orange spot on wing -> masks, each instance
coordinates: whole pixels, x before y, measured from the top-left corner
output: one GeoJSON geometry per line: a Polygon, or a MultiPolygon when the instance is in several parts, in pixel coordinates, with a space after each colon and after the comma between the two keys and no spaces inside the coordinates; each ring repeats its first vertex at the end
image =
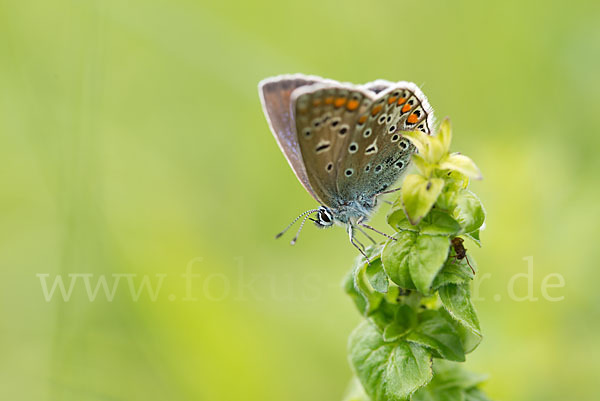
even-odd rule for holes
{"type": "Polygon", "coordinates": [[[352,111],[356,110],[358,108],[359,104],[360,103],[356,100],[352,100],[348,102],[346,106],[347,110],[352,111]]]}
{"type": "Polygon", "coordinates": [[[371,114],[373,116],[377,115],[382,109],[382,107],[383,106],[379,105],[377,106],[376,106],[372,109],[371,114]]]}
{"type": "Polygon", "coordinates": [[[399,98],[397,103],[398,105],[402,105],[405,101],[406,102],[407,99],[403,97],[401,98],[399,98]]]}
{"type": "Polygon", "coordinates": [[[360,124],[364,124],[366,121],[368,116],[367,115],[363,115],[359,118],[358,123],[360,124]]]}
{"type": "Polygon", "coordinates": [[[344,105],[346,103],[347,99],[342,97],[340,97],[336,99],[334,105],[336,107],[340,107],[344,105]]]}
{"type": "Polygon", "coordinates": [[[416,124],[419,120],[418,116],[414,113],[413,113],[407,118],[407,122],[411,124],[416,124]]]}
{"type": "Polygon", "coordinates": [[[327,97],[325,100],[325,104],[329,105],[333,103],[334,99],[334,98],[330,96],[331,97],[327,97]]]}
{"type": "Polygon", "coordinates": [[[401,110],[403,114],[404,113],[410,110],[412,106],[409,104],[405,104],[401,110]]]}
{"type": "Polygon", "coordinates": [[[390,97],[388,100],[388,104],[390,104],[394,103],[397,99],[397,97],[390,97]]]}
{"type": "Polygon", "coordinates": [[[313,103],[312,103],[314,107],[316,107],[320,105],[321,103],[321,99],[317,99],[313,100],[313,103]]]}

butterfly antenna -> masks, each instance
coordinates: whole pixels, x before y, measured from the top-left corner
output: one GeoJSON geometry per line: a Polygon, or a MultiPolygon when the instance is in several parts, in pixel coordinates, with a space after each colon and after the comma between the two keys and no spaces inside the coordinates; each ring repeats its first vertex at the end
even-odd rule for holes
{"type": "Polygon", "coordinates": [[[291,241],[290,243],[291,245],[295,245],[295,244],[302,229],[306,221],[309,217],[311,215],[307,215],[302,221],[298,230],[295,236],[291,241]]]}
{"type": "Polygon", "coordinates": [[[296,218],[282,231],[275,236],[275,240],[279,238],[293,226],[299,219],[308,214],[310,214],[318,211],[318,209],[314,209],[305,212],[301,214],[296,218]]]}

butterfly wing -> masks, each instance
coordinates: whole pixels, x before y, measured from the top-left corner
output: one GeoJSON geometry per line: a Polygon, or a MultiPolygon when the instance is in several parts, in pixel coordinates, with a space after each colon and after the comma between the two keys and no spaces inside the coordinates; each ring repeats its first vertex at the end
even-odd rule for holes
{"type": "MultiPolygon", "coordinates": [[[[355,125],[346,143],[347,148],[342,150],[340,157],[341,163],[336,183],[338,194],[342,199],[353,200],[369,200],[395,183],[410,163],[410,158],[415,148],[406,138],[402,138],[401,131],[419,130],[430,134],[433,123],[433,112],[424,94],[414,83],[398,82],[381,90],[369,108],[360,112],[355,125]]],[[[368,90],[381,89],[381,85],[370,84],[368,90]]]]}
{"type": "Polygon", "coordinates": [[[294,116],[299,145],[310,184],[324,205],[336,208],[341,202],[336,184],[340,166],[344,159],[347,140],[357,123],[359,115],[366,112],[372,104],[374,95],[371,91],[348,84],[344,84],[334,81],[324,81],[318,84],[297,89],[292,95],[291,111],[294,116]]]}
{"type": "Polygon", "coordinates": [[[323,205],[337,207],[351,201],[369,199],[395,182],[408,166],[414,147],[408,140],[402,138],[401,131],[418,129],[429,134],[433,124],[433,112],[425,96],[415,84],[406,82],[392,83],[381,79],[359,87],[321,78],[295,75],[271,78],[260,82],[259,89],[263,108],[275,137],[297,177],[310,194],[323,205]]]}
{"type": "Polygon", "coordinates": [[[295,89],[322,81],[320,77],[312,77],[301,75],[285,75],[265,79],[259,83],[259,93],[264,113],[269,124],[271,130],[280,148],[298,179],[307,191],[318,201],[320,201],[312,188],[307,176],[300,150],[293,115],[290,110],[291,94],[295,89]]]}
{"type": "Polygon", "coordinates": [[[394,85],[394,83],[386,80],[379,79],[372,82],[367,83],[361,86],[369,91],[374,93],[377,94],[394,85]]]}

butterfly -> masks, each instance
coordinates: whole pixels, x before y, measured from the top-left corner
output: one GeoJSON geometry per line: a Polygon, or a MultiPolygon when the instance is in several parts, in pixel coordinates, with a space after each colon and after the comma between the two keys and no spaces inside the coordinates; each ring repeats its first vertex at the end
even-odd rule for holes
{"type": "Polygon", "coordinates": [[[415,147],[408,139],[403,137],[402,132],[418,130],[430,134],[434,122],[433,111],[422,91],[414,83],[379,80],[362,85],[343,83],[319,77],[296,74],[278,76],[265,79],[259,83],[259,93],[264,113],[276,140],[299,181],[320,206],[303,213],[291,222],[276,238],[280,237],[302,217],[303,221],[291,243],[295,243],[307,219],[311,219],[319,228],[329,227],[335,224],[345,225],[350,241],[370,263],[363,244],[355,238],[355,229],[375,243],[364,229],[368,229],[394,239],[365,223],[377,207],[377,197],[399,190],[390,188],[406,170],[415,147]],[[316,218],[310,217],[316,213],[316,218]]]}

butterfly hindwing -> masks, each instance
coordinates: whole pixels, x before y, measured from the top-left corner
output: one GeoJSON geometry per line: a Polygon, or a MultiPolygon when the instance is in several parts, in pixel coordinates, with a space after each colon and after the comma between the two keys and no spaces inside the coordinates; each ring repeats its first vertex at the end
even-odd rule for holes
{"type": "Polygon", "coordinates": [[[433,118],[432,111],[425,97],[415,84],[401,82],[389,86],[381,91],[371,105],[359,115],[351,136],[347,141],[348,147],[340,157],[341,163],[336,186],[341,199],[370,199],[376,194],[386,190],[397,181],[410,162],[410,157],[416,148],[406,139],[402,137],[401,132],[418,129],[429,134],[433,118]]]}
{"type": "Polygon", "coordinates": [[[372,105],[371,94],[366,91],[336,83],[315,85],[311,87],[307,87],[294,93],[292,103],[295,119],[299,145],[311,185],[319,197],[329,206],[338,206],[340,199],[336,184],[345,155],[348,139],[357,123],[358,115],[365,112],[372,105]]]}

